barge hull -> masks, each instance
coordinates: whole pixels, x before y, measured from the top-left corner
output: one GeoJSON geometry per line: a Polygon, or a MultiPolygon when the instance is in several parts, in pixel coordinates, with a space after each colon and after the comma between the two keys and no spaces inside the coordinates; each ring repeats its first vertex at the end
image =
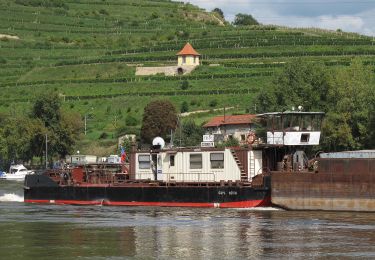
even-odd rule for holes
{"type": "Polygon", "coordinates": [[[320,169],[318,173],[308,172],[273,172],[271,178],[272,196],[272,203],[283,208],[295,210],[316,210],[339,211],[352,211],[375,212],[375,159],[319,159],[319,165],[320,169]]]}
{"type": "Polygon", "coordinates": [[[48,177],[40,175],[41,176],[28,176],[25,183],[24,200],[27,203],[42,203],[61,204],[84,205],[132,206],[158,206],[181,207],[208,207],[231,208],[244,208],[266,206],[270,206],[270,191],[266,188],[260,188],[258,189],[246,186],[157,186],[141,185],[136,187],[123,185],[116,186],[110,185],[67,186],[60,186],[53,182],[48,180],[48,177]]]}

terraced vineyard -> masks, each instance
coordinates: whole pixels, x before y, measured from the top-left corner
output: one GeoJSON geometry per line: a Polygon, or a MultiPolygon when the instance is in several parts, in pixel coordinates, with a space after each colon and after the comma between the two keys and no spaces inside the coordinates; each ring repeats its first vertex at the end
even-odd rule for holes
{"type": "MultiPolygon", "coordinates": [[[[88,134],[81,145],[95,141],[104,146],[112,145],[118,134],[135,131],[139,128],[144,105],[154,98],[168,98],[179,108],[183,100],[188,102],[190,111],[236,105],[235,112],[242,112],[251,107],[254,96],[260,89],[270,87],[275,75],[288,63],[300,58],[312,62],[323,62],[328,67],[349,65],[353,56],[360,57],[365,65],[375,66],[375,42],[373,38],[349,33],[327,31],[316,29],[295,29],[273,26],[233,27],[213,14],[188,4],[163,0],[154,1],[138,0],[65,1],[39,0],[2,0],[0,4],[0,34],[16,36],[20,39],[0,36],[0,111],[8,113],[25,113],[31,102],[37,94],[50,90],[60,93],[65,109],[77,111],[83,115],[90,114],[88,122],[88,134]],[[135,66],[160,66],[176,64],[176,54],[188,40],[202,56],[202,65],[191,74],[179,77],[167,77],[163,75],[147,76],[135,76],[135,66]],[[127,125],[126,120],[129,116],[136,118],[138,123],[127,125]],[[189,88],[183,90],[180,86],[183,80],[189,81],[189,88]],[[98,140],[105,132],[108,137],[98,140]]],[[[200,123],[211,113],[199,118],[200,123]]]]}

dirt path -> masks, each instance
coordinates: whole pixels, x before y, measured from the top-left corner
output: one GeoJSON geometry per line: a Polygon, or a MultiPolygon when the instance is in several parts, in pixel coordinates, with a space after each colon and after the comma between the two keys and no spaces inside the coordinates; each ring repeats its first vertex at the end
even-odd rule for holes
{"type": "Polygon", "coordinates": [[[7,39],[11,39],[18,40],[21,39],[17,36],[15,36],[4,34],[0,34],[0,39],[6,38],[7,39]]]}
{"type": "MultiPolygon", "coordinates": [[[[192,114],[203,113],[211,111],[212,110],[197,110],[195,111],[188,112],[182,113],[180,115],[181,117],[185,117],[190,115],[192,114]]],[[[224,108],[216,108],[218,109],[213,109],[213,111],[219,111],[224,110],[224,108]]],[[[225,108],[227,110],[232,109],[236,107],[227,107],[225,108]]]]}

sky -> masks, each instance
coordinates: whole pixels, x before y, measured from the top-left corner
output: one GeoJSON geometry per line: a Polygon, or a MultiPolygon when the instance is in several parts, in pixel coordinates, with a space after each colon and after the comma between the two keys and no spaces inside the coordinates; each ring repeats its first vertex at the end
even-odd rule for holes
{"type": "Polygon", "coordinates": [[[232,21],[237,13],[243,13],[250,14],[262,24],[270,24],[283,25],[291,27],[313,27],[334,30],[340,29],[349,32],[355,32],[366,35],[375,36],[375,0],[190,0],[183,2],[188,2],[210,11],[216,7],[221,9],[224,13],[226,20],[232,21]]]}

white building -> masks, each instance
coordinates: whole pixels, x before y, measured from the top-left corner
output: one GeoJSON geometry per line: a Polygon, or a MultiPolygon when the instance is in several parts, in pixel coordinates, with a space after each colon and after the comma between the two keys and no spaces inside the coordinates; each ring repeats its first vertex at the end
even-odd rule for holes
{"type": "Polygon", "coordinates": [[[249,114],[245,114],[243,115],[235,115],[217,116],[213,118],[207,123],[203,126],[206,130],[206,134],[212,134],[216,136],[215,141],[219,139],[218,137],[222,136],[223,140],[227,140],[231,138],[235,138],[241,143],[239,144],[244,144],[248,143],[249,135],[254,135],[254,121],[257,115],[249,114]]]}

